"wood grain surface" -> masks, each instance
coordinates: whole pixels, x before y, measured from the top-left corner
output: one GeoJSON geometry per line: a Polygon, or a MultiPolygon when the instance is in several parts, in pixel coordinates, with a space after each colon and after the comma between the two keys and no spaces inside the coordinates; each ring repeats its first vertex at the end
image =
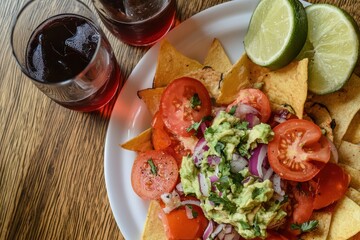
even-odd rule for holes
{"type": "MultiPolygon", "coordinates": [[[[0,46],[0,239],[29,239],[33,240],[42,239],[124,239],[113,218],[106,192],[103,169],[104,141],[109,119],[114,104],[114,100],[101,111],[90,113],[75,112],[59,106],[46,97],[23,75],[17,66],[11,52],[10,41],[10,29],[14,17],[26,1],[22,0],[0,0],[0,25],[1,31],[0,46]]],[[[118,41],[105,30],[113,47],[121,68],[122,78],[126,79],[140,59],[148,49],[128,46],[118,41]]],[[[177,18],[182,21],[202,10],[225,1],[221,0],[177,0],[177,18]]],[[[311,2],[325,2],[334,4],[345,9],[360,23],[360,0],[315,0],[311,2]]],[[[84,1],[94,10],[90,0],[84,1]]],[[[356,71],[359,72],[359,64],[356,71]]]]}

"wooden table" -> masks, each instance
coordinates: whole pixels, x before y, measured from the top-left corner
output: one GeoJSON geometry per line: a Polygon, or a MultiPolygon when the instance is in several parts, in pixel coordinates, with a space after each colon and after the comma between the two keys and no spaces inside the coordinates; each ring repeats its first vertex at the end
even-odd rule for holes
{"type": "MultiPolygon", "coordinates": [[[[107,196],[104,179],[103,166],[104,141],[109,119],[114,104],[114,100],[101,111],[90,113],[82,113],[69,110],[59,106],[46,97],[23,75],[17,66],[11,52],[9,40],[12,19],[24,4],[26,0],[1,0],[0,9],[0,24],[1,28],[0,47],[0,230],[0,239],[33,239],[124,239],[113,217],[107,196]]],[[[119,42],[105,30],[115,51],[117,58],[121,64],[122,78],[126,79],[140,59],[148,49],[131,47],[119,42]]],[[[211,6],[225,2],[225,0],[177,0],[177,17],[181,21],[211,6]]],[[[314,0],[310,2],[326,2],[335,4],[347,10],[356,20],[360,26],[360,0],[314,0]]],[[[90,6],[94,10],[89,0],[85,0],[90,6]]],[[[359,73],[359,65],[355,72],[359,73]]]]}

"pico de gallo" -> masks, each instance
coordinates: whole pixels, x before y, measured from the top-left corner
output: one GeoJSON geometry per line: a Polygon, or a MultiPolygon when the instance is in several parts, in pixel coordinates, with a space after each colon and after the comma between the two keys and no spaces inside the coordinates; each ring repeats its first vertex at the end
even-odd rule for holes
{"type": "Polygon", "coordinates": [[[173,80],[162,93],[159,110],[152,119],[152,142],[154,149],[139,154],[133,163],[131,179],[134,192],[144,199],[158,200],[162,207],[161,217],[168,239],[294,239],[301,233],[311,231],[317,227],[318,222],[311,219],[313,211],[330,206],[344,196],[349,184],[350,178],[336,163],[337,154],[332,142],[322,134],[322,129],[310,120],[298,119],[288,108],[272,111],[268,97],[260,89],[252,88],[240,90],[237,99],[228,106],[216,106],[205,87],[200,81],[186,77],[173,80]]]}

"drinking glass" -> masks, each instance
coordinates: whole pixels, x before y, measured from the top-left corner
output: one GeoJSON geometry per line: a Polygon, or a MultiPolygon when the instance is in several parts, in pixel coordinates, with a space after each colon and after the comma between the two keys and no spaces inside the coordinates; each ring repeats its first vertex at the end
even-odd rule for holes
{"type": "Polygon", "coordinates": [[[137,46],[143,46],[152,45],[165,35],[170,30],[174,23],[176,10],[176,0],[92,0],[93,3],[101,19],[110,32],[123,42],[130,45],[137,46]]]}
{"type": "Polygon", "coordinates": [[[83,3],[77,0],[35,0],[29,2],[21,9],[12,26],[11,43],[14,56],[23,73],[43,92],[55,102],[67,108],[84,112],[93,111],[101,108],[109,102],[115,95],[119,86],[122,82],[121,80],[119,67],[109,42],[97,23],[95,14],[83,3]]]}

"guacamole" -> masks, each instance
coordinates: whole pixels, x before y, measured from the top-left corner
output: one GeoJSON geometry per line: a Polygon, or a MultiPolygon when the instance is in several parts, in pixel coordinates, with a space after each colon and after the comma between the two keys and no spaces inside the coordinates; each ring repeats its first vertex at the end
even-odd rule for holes
{"type": "Polygon", "coordinates": [[[182,163],[180,171],[182,186],[186,194],[194,194],[201,202],[201,206],[206,216],[218,223],[227,223],[233,225],[240,235],[245,238],[266,237],[266,230],[269,225],[274,225],[282,221],[287,214],[283,209],[284,202],[276,200],[272,182],[269,180],[263,180],[250,174],[249,169],[246,167],[237,172],[232,171],[231,164],[234,154],[242,156],[248,159],[251,155],[251,151],[260,143],[267,143],[273,138],[273,133],[270,126],[262,123],[254,126],[250,130],[247,123],[228,113],[222,111],[215,118],[211,126],[206,129],[204,136],[207,146],[202,154],[200,161],[195,164],[192,156],[184,157],[182,163]]]}

